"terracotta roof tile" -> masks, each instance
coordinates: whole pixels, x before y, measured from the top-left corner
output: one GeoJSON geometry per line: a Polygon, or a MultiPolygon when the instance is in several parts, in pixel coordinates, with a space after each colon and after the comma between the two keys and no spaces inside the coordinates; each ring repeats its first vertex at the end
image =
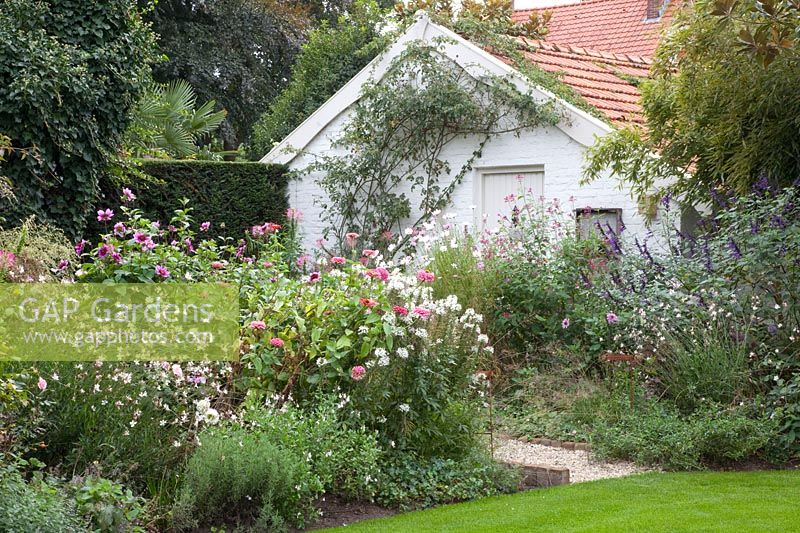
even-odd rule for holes
{"type": "MultiPolygon", "coordinates": [[[[560,74],[562,82],[570,86],[590,104],[600,110],[614,125],[621,126],[632,123],[644,124],[639,101],[641,94],[636,84],[631,81],[630,77],[643,78],[649,75],[650,61],[646,58],[616,53],[601,52],[576,46],[557,44],[520,38],[521,43],[524,47],[523,53],[527,59],[546,71],[560,74]]],[[[508,64],[508,58],[497,56],[508,64]]]]}
{"type": "Polygon", "coordinates": [[[525,21],[533,11],[551,11],[552,17],[548,25],[549,32],[545,39],[549,42],[576,46],[593,50],[641,56],[652,56],[657,44],[660,32],[668,23],[674,13],[680,6],[683,0],[667,0],[663,16],[657,21],[646,21],[647,0],[585,0],[579,3],[532,10],[519,10],[514,12],[514,20],[525,21]]]}

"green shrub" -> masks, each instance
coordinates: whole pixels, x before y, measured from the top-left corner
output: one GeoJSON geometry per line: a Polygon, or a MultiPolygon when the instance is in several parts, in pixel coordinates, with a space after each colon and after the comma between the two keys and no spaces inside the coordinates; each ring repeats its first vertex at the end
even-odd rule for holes
{"type": "Polygon", "coordinates": [[[132,492],[119,484],[107,479],[94,477],[87,477],[77,489],[75,495],[78,510],[81,514],[90,518],[93,526],[99,531],[105,533],[125,531],[144,533],[145,529],[136,525],[144,510],[141,498],[134,496],[132,492]]]}
{"type": "Polygon", "coordinates": [[[280,411],[257,408],[245,410],[244,417],[250,430],[263,435],[271,441],[292,450],[308,460],[314,475],[318,477],[325,491],[354,499],[372,499],[375,493],[378,475],[378,462],[381,453],[375,432],[369,432],[363,426],[348,427],[346,413],[338,407],[339,399],[333,396],[317,398],[314,406],[305,411],[290,405],[280,411]]]}
{"type": "Polygon", "coordinates": [[[243,522],[255,517],[257,531],[280,531],[289,526],[302,527],[313,511],[312,499],[322,491],[322,486],[306,459],[295,450],[281,446],[271,441],[268,435],[234,426],[202,431],[198,436],[199,445],[188,461],[173,515],[176,527],[183,529],[229,521],[234,517],[243,522]]]}
{"type": "Polygon", "coordinates": [[[95,211],[110,208],[116,213],[120,212],[122,187],[130,188],[137,196],[136,204],[147,218],[165,223],[172,217],[174,211],[185,197],[193,207],[193,216],[198,222],[213,221],[213,234],[240,239],[246,230],[269,221],[278,222],[284,220],[288,203],[286,166],[255,163],[198,161],[144,160],[139,163],[139,171],[145,175],[143,179],[137,172],[129,171],[115,178],[106,178],[102,181],[99,199],[87,222],[87,238],[95,241],[98,234],[110,231],[97,221],[95,211]]]}
{"type": "MultiPolygon", "coordinates": [[[[5,276],[11,281],[50,281],[54,279],[53,271],[60,266],[64,267],[56,271],[60,274],[67,272],[70,266],[74,264],[77,258],[72,245],[62,230],[50,224],[38,222],[34,217],[30,217],[16,227],[4,229],[0,226],[0,250],[15,254],[15,268],[8,269],[5,276]],[[69,264],[61,263],[68,260],[69,264]]],[[[3,269],[0,265],[0,281],[4,280],[3,269]]]]}
{"type": "Polygon", "coordinates": [[[490,458],[480,455],[469,455],[459,460],[436,458],[423,459],[413,455],[399,453],[388,456],[381,467],[380,489],[376,500],[384,505],[406,508],[421,508],[504,493],[511,493],[518,489],[520,479],[518,471],[504,465],[492,462],[490,458]]]}
{"type": "Polygon", "coordinates": [[[687,417],[670,406],[668,402],[651,402],[634,411],[625,414],[616,422],[601,421],[595,428],[593,439],[593,451],[601,457],[631,460],[639,464],[660,466],[669,470],[684,470],[699,469],[712,464],[721,464],[748,459],[772,445],[778,434],[777,424],[771,420],[763,418],[749,418],[743,409],[718,410],[709,406],[687,417]]]}
{"type": "Polygon", "coordinates": [[[32,531],[54,533],[81,533],[90,531],[77,513],[74,503],[60,490],[55,482],[43,479],[40,474],[34,474],[32,481],[26,482],[14,466],[8,465],[0,468],[0,531],[13,532],[32,531]]]}

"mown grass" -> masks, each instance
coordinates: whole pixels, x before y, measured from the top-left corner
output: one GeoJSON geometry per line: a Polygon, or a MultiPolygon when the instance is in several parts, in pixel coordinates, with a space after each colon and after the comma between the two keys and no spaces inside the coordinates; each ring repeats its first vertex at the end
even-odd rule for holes
{"type": "Polygon", "coordinates": [[[653,473],[624,478],[571,485],[479,500],[422,511],[403,514],[384,519],[366,521],[332,531],[373,532],[590,532],[664,532],[687,531],[721,532],[778,531],[800,531],[800,471],[676,473],[668,474],[653,473]]]}

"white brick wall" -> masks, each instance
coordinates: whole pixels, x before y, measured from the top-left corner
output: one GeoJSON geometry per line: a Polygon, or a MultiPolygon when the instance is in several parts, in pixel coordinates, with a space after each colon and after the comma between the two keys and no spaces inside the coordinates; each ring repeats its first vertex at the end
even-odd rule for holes
{"type": "MultiPolygon", "coordinates": [[[[644,221],[628,191],[620,190],[617,180],[607,177],[584,186],[580,185],[585,148],[556,127],[543,127],[524,132],[518,137],[513,134],[507,134],[491,139],[484,149],[483,156],[476,164],[476,168],[453,193],[451,208],[447,211],[456,213],[458,223],[474,223],[474,213],[472,206],[477,204],[473,181],[482,167],[515,167],[533,165],[544,165],[544,195],[548,198],[558,198],[564,206],[569,206],[568,199],[574,196],[576,209],[587,206],[595,208],[621,208],[623,221],[631,233],[643,236],[647,230],[644,221]]],[[[290,182],[290,205],[301,210],[305,214],[302,226],[305,247],[310,250],[315,247],[315,243],[322,235],[324,227],[321,209],[315,200],[323,194],[315,182],[319,175],[310,174],[290,182]]],[[[291,169],[305,168],[313,158],[310,154],[331,154],[331,143],[347,119],[346,111],[318,134],[308,146],[305,153],[295,158],[290,164],[291,169]]],[[[458,139],[445,148],[443,158],[449,162],[453,173],[458,172],[477,145],[477,139],[458,139]]]]}

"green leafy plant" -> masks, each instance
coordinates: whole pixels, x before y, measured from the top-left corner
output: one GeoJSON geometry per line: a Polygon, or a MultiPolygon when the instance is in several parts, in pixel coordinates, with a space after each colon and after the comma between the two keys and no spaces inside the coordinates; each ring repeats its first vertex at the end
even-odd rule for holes
{"type": "Polygon", "coordinates": [[[83,515],[90,517],[93,526],[103,533],[128,531],[134,533],[145,533],[145,528],[136,525],[144,510],[141,498],[134,496],[132,492],[119,484],[107,479],[91,477],[82,480],[75,492],[75,499],[78,511],[83,515]]]}

